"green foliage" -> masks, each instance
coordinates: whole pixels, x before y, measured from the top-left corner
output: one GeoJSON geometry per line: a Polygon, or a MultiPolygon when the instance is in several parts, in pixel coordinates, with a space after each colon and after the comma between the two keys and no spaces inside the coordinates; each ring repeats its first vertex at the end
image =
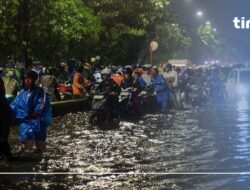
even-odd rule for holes
{"type": "Polygon", "coordinates": [[[95,14],[101,21],[103,29],[100,44],[97,52],[102,55],[102,57],[107,64],[131,64],[137,62],[138,56],[142,49],[148,49],[144,52],[149,53],[149,45],[151,40],[156,39],[160,42],[160,48],[158,54],[158,59],[165,59],[172,56],[173,52],[186,45],[188,40],[182,35],[178,25],[173,26],[169,23],[173,23],[173,19],[170,14],[166,11],[169,5],[169,0],[143,0],[145,1],[137,0],[101,0],[103,1],[95,0],[85,0],[86,5],[94,10],[95,14]],[[172,41],[174,45],[167,47],[167,44],[172,44],[172,41]]]}
{"type": "Polygon", "coordinates": [[[190,39],[183,36],[181,30],[167,10],[170,3],[169,0],[92,0],[10,0],[0,0],[0,50],[3,58],[13,54],[16,57],[31,57],[42,61],[49,64],[56,64],[59,60],[71,57],[85,59],[97,55],[101,56],[103,62],[107,64],[131,64],[137,62],[139,53],[144,49],[147,56],[151,40],[157,40],[160,45],[157,55],[159,60],[173,57],[178,50],[186,47],[189,43],[190,39]]]}
{"type": "Polygon", "coordinates": [[[50,63],[57,62],[61,59],[73,56],[78,58],[87,56],[89,46],[95,46],[99,39],[100,25],[99,21],[93,14],[92,10],[86,8],[81,0],[66,0],[68,1],[60,0],[31,0],[27,2],[27,10],[25,13],[28,20],[22,20],[17,16],[19,11],[23,11],[20,2],[13,0],[9,0],[1,14],[7,18],[3,21],[8,23],[0,30],[1,40],[3,43],[0,49],[9,49],[9,52],[13,53],[13,48],[21,50],[24,49],[28,54],[34,58],[39,59],[46,63],[50,63]],[[21,28],[24,27],[23,34],[25,35],[21,35],[21,28]],[[11,18],[6,16],[11,13],[11,18]],[[20,43],[15,44],[16,41],[20,43]]]}
{"type": "Polygon", "coordinates": [[[1,58],[5,57],[5,55],[11,55],[11,54],[16,52],[18,50],[16,49],[18,42],[18,30],[17,32],[18,24],[18,20],[19,14],[18,9],[20,5],[20,1],[18,0],[7,0],[9,1],[4,0],[0,0],[0,54],[1,58]]]}
{"type": "Polygon", "coordinates": [[[219,45],[219,41],[216,38],[215,33],[211,25],[207,25],[205,26],[200,26],[198,30],[198,34],[200,37],[200,38],[203,43],[203,44],[212,49],[214,49],[219,45]]]}
{"type": "Polygon", "coordinates": [[[37,57],[42,60],[51,59],[48,61],[58,61],[63,58],[72,57],[83,58],[88,55],[88,47],[96,45],[98,38],[100,30],[100,25],[98,20],[93,15],[91,10],[85,7],[81,0],[69,0],[65,1],[61,0],[45,0],[48,2],[40,1],[34,1],[31,9],[31,15],[32,15],[30,24],[31,38],[32,39],[30,43],[35,57],[37,57]]]}
{"type": "Polygon", "coordinates": [[[198,35],[204,47],[202,48],[206,51],[205,52],[210,59],[215,59],[215,58],[223,60],[231,60],[236,56],[237,52],[235,49],[233,49],[231,45],[227,45],[230,43],[224,39],[223,38],[223,37],[217,35],[213,28],[212,29],[211,25],[207,25],[205,26],[200,26],[198,29],[198,35]]]}
{"type": "Polygon", "coordinates": [[[186,48],[191,44],[191,38],[187,37],[184,36],[178,24],[174,23],[164,23],[156,26],[156,39],[159,43],[159,51],[156,52],[156,58],[157,62],[165,61],[169,59],[175,58],[177,52],[186,48]]]}

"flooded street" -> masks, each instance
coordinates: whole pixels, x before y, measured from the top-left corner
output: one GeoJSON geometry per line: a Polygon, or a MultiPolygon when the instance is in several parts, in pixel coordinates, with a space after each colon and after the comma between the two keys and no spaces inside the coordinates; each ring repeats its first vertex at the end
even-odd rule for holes
{"type": "Polygon", "coordinates": [[[102,188],[115,189],[237,189],[250,189],[250,175],[199,175],[195,174],[185,175],[169,175],[165,173],[185,173],[202,172],[206,173],[223,172],[250,172],[250,111],[247,102],[241,102],[234,106],[217,106],[202,108],[195,108],[179,111],[171,111],[168,116],[160,115],[147,115],[137,121],[122,121],[120,127],[112,130],[101,130],[87,125],[88,113],[69,114],[61,118],[56,118],[49,130],[47,151],[42,158],[32,158],[20,160],[8,165],[1,164],[1,172],[58,172],[75,173],[75,175],[2,175],[0,181],[0,189],[98,189],[102,188]],[[85,175],[77,175],[85,172],[85,175]]]}

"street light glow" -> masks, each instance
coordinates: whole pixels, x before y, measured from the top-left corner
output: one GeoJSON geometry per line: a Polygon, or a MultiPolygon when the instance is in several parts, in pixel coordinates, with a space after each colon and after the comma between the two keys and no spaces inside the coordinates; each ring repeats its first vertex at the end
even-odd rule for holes
{"type": "Polygon", "coordinates": [[[211,23],[212,22],[208,21],[207,20],[206,25],[211,25],[211,23]]]}
{"type": "Polygon", "coordinates": [[[202,17],[203,16],[203,12],[201,11],[197,11],[196,15],[199,17],[202,17]]]}

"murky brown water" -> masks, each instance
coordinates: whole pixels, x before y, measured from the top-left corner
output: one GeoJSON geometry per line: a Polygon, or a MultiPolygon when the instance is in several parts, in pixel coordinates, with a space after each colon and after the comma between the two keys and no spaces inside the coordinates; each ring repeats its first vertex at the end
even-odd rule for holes
{"type": "Polygon", "coordinates": [[[90,128],[87,124],[88,113],[69,114],[62,118],[57,118],[49,130],[48,143],[48,150],[42,158],[22,158],[10,165],[1,164],[1,171],[16,172],[62,172],[85,173],[110,173],[105,175],[27,175],[15,176],[1,175],[0,180],[0,189],[71,189],[75,190],[82,189],[98,189],[102,188],[115,189],[211,189],[250,189],[250,176],[244,175],[155,175],[142,175],[142,173],[211,172],[250,172],[250,110],[247,102],[242,102],[234,106],[214,106],[201,109],[195,108],[183,111],[172,111],[168,116],[160,115],[147,115],[139,121],[123,121],[118,129],[102,130],[95,128],[90,128]],[[116,175],[113,173],[130,173],[116,175]]]}

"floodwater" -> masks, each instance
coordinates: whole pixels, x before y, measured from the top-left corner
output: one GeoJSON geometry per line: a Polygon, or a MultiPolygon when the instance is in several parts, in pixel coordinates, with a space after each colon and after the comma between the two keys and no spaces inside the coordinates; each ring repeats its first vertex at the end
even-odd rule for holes
{"type": "MultiPolygon", "coordinates": [[[[61,189],[70,189],[74,190],[83,189],[169,189],[177,190],[186,189],[233,189],[250,189],[250,175],[245,174],[239,175],[238,172],[250,172],[250,103],[242,101],[234,105],[226,105],[210,106],[203,108],[194,108],[178,111],[173,111],[168,115],[147,115],[137,121],[122,121],[119,128],[108,130],[101,130],[87,125],[88,113],[69,114],[60,118],[56,118],[49,130],[47,151],[42,157],[20,158],[12,164],[0,164],[0,171],[5,172],[64,172],[73,174],[61,175],[0,175],[0,189],[61,189]],[[214,172],[225,173],[237,173],[215,175],[214,172]],[[195,172],[207,173],[209,174],[191,174],[195,172]]],[[[14,146],[14,153],[18,147],[14,146]]]]}

